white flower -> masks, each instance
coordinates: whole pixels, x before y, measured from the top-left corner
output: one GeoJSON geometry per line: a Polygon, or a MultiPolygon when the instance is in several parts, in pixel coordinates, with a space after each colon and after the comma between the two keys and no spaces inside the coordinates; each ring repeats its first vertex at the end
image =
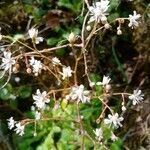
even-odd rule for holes
{"type": "Polygon", "coordinates": [[[141,15],[136,13],[136,11],[133,11],[133,15],[129,15],[129,18],[128,18],[130,22],[129,22],[128,26],[133,28],[138,26],[138,22],[137,21],[141,16],[141,15]]]}
{"type": "Polygon", "coordinates": [[[61,72],[62,77],[63,81],[64,79],[72,76],[72,72],[74,71],[72,71],[70,66],[66,67],[64,67],[62,68],[63,72],[61,72]]]}
{"type": "Polygon", "coordinates": [[[10,130],[13,128],[14,128],[16,122],[14,121],[13,117],[9,117],[11,118],[7,119],[8,122],[8,126],[10,130]]]}
{"type": "Polygon", "coordinates": [[[60,65],[61,64],[60,60],[56,57],[54,57],[53,59],[52,57],[52,62],[54,66],[56,65],[60,65]]]}
{"type": "Polygon", "coordinates": [[[35,104],[37,108],[41,109],[45,109],[46,105],[46,103],[49,103],[50,101],[50,100],[47,95],[47,92],[45,91],[41,93],[39,89],[37,89],[36,94],[37,95],[33,95],[33,98],[35,102],[33,103],[35,104]]]}
{"type": "Polygon", "coordinates": [[[35,61],[34,57],[30,57],[32,58],[29,60],[30,65],[32,66],[33,65],[35,61]]]}
{"type": "Polygon", "coordinates": [[[94,132],[96,136],[96,138],[99,142],[100,141],[103,139],[103,132],[101,128],[97,128],[94,132]]]}
{"type": "Polygon", "coordinates": [[[111,139],[112,141],[116,141],[118,138],[112,131],[111,135],[111,139]]]}
{"type": "Polygon", "coordinates": [[[43,40],[43,37],[38,37],[36,38],[35,39],[35,43],[38,44],[41,42],[43,42],[44,38],[43,40]]]}
{"type": "Polygon", "coordinates": [[[43,42],[43,37],[38,37],[38,30],[34,28],[31,28],[28,32],[29,35],[31,39],[33,39],[36,44],[40,44],[38,43],[43,42]]]}
{"type": "Polygon", "coordinates": [[[89,102],[90,99],[89,94],[90,92],[86,90],[84,90],[84,86],[82,85],[78,86],[76,86],[72,87],[71,92],[68,96],[67,94],[67,99],[71,98],[73,100],[77,100],[82,102],[83,103],[89,102]]]}
{"type": "Polygon", "coordinates": [[[38,30],[34,28],[31,28],[28,32],[29,35],[31,39],[36,38],[38,35],[38,30]]]}
{"type": "Polygon", "coordinates": [[[19,134],[21,137],[24,133],[24,130],[25,126],[23,125],[21,125],[20,121],[18,124],[17,122],[15,126],[17,127],[13,130],[17,133],[15,134],[19,134]]]}
{"type": "Polygon", "coordinates": [[[4,57],[2,59],[2,63],[0,67],[6,71],[10,69],[12,66],[13,65],[15,64],[15,59],[11,57],[11,52],[8,52],[4,51],[4,57]]]}
{"type": "Polygon", "coordinates": [[[123,117],[119,117],[118,113],[116,113],[113,115],[109,114],[107,119],[104,119],[105,124],[113,124],[115,128],[118,128],[119,126],[122,127],[122,125],[123,124],[119,123],[125,119],[123,117]]]}
{"type": "Polygon", "coordinates": [[[108,85],[111,79],[109,76],[103,76],[103,78],[102,82],[98,82],[95,84],[104,86],[108,85]]]}
{"type": "Polygon", "coordinates": [[[101,2],[97,2],[91,6],[90,5],[89,10],[91,14],[90,13],[91,16],[89,20],[89,23],[94,21],[99,22],[101,21],[104,22],[102,21],[106,22],[107,20],[106,15],[108,15],[107,11],[109,7],[109,1],[107,0],[101,0],[101,2]]]}
{"type": "Polygon", "coordinates": [[[143,96],[145,95],[143,95],[141,90],[135,89],[137,90],[134,90],[132,95],[129,96],[129,99],[132,100],[132,104],[135,105],[142,101],[144,99],[143,96]]]}
{"type": "Polygon", "coordinates": [[[31,57],[30,61],[29,59],[30,64],[33,68],[33,73],[37,76],[40,72],[41,74],[41,70],[43,66],[42,65],[41,61],[39,60],[35,60],[34,57],[31,57]]]}
{"type": "Polygon", "coordinates": [[[35,119],[38,120],[41,118],[41,113],[37,111],[35,113],[35,119]]]}
{"type": "Polygon", "coordinates": [[[37,74],[40,73],[41,73],[42,65],[41,61],[37,60],[35,60],[35,63],[33,65],[33,73],[36,73],[34,74],[38,73],[37,74]]]}

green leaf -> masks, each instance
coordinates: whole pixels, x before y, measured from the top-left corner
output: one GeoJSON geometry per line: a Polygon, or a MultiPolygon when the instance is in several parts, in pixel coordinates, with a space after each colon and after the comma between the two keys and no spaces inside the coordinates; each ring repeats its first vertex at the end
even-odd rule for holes
{"type": "Polygon", "coordinates": [[[18,91],[19,92],[19,96],[24,99],[30,97],[31,95],[32,90],[31,87],[23,86],[21,86],[18,91]]]}
{"type": "Polygon", "coordinates": [[[117,140],[111,144],[110,149],[111,150],[122,150],[122,144],[123,144],[121,140],[119,139],[117,140]]]}
{"type": "Polygon", "coordinates": [[[59,0],[58,5],[58,6],[62,6],[72,10],[75,14],[76,13],[80,12],[81,4],[82,4],[81,0],[59,0]]]}
{"type": "Polygon", "coordinates": [[[0,97],[2,100],[6,100],[10,99],[12,94],[11,95],[12,91],[12,86],[10,84],[6,84],[8,85],[4,88],[0,90],[0,97]]]}
{"type": "Polygon", "coordinates": [[[110,1],[110,5],[109,9],[110,11],[115,10],[116,10],[120,3],[119,0],[112,0],[110,1]]]}
{"type": "Polygon", "coordinates": [[[48,38],[47,41],[47,45],[52,46],[56,45],[60,40],[61,39],[55,38],[48,38]]]}

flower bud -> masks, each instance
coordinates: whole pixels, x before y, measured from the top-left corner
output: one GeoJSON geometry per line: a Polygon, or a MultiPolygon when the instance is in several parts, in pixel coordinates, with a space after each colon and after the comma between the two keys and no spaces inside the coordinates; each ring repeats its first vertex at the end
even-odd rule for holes
{"type": "Polygon", "coordinates": [[[76,39],[76,37],[74,33],[72,32],[71,32],[68,38],[68,40],[71,44],[75,43],[76,39]]]}
{"type": "Polygon", "coordinates": [[[89,24],[86,28],[87,31],[91,31],[91,26],[89,24]]]}
{"type": "Polygon", "coordinates": [[[18,71],[18,69],[14,66],[12,70],[14,72],[12,73],[17,73],[18,71]]]}
{"type": "Polygon", "coordinates": [[[90,82],[89,84],[91,88],[95,86],[94,85],[97,83],[93,82],[90,82]]]}
{"type": "Polygon", "coordinates": [[[126,111],[126,107],[124,106],[122,106],[122,111],[126,111]]]}
{"type": "Polygon", "coordinates": [[[121,35],[122,33],[123,32],[119,29],[118,31],[117,29],[117,35],[121,35]]]}
{"type": "Polygon", "coordinates": [[[33,75],[38,76],[38,73],[37,72],[33,75]]]}
{"type": "Polygon", "coordinates": [[[109,23],[107,23],[104,25],[105,29],[109,29],[110,27],[109,23]]]}
{"type": "Polygon", "coordinates": [[[31,74],[32,71],[31,68],[27,68],[26,71],[28,74],[31,74]]]}
{"type": "Polygon", "coordinates": [[[18,71],[20,67],[20,66],[17,62],[15,65],[15,66],[17,69],[18,71]]]}

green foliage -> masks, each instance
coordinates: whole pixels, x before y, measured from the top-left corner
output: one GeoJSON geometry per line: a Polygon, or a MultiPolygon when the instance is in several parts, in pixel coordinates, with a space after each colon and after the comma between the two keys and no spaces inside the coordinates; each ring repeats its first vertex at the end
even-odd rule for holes
{"type": "Polygon", "coordinates": [[[0,99],[4,100],[8,100],[12,98],[12,88],[11,84],[6,84],[8,85],[4,88],[0,90],[0,99]]]}
{"type": "Polygon", "coordinates": [[[111,150],[122,150],[122,146],[123,144],[121,140],[119,139],[117,140],[111,144],[110,149],[111,150]]]}
{"type": "Polygon", "coordinates": [[[31,87],[24,86],[20,86],[18,90],[19,97],[23,99],[30,97],[31,95],[32,90],[31,87]]]}
{"type": "Polygon", "coordinates": [[[58,5],[58,6],[62,6],[67,8],[71,10],[76,13],[79,13],[81,9],[81,5],[82,1],[80,0],[74,0],[76,1],[72,0],[59,0],[58,5]]]}
{"type": "Polygon", "coordinates": [[[120,3],[120,0],[111,0],[110,3],[110,5],[109,10],[112,11],[116,11],[120,3]]]}

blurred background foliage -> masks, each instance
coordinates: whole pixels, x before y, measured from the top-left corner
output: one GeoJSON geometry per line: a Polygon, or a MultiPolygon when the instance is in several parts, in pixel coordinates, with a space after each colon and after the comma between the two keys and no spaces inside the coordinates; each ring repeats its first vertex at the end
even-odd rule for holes
{"type": "MultiPolygon", "coordinates": [[[[57,120],[43,121],[36,124],[37,131],[37,135],[33,136],[35,128],[34,124],[26,126],[24,137],[19,137],[9,130],[8,129],[6,121],[9,117],[14,116],[15,120],[20,120],[29,117],[34,118],[31,108],[33,102],[32,95],[38,87],[46,91],[46,87],[41,85],[46,84],[47,87],[52,84],[52,80],[46,81],[50,78],[45,75],[43,75],[36,79],[22,72],[12,75],[10,82],[5,88],[0,91],[0,149],[5,150],[9,149],[26,150],[56,150],[76,150],[81,148],[81,138],[79,131],[79,125],[71,121],[73,118],[77,117],[76,108],[75,104],[66,104],[64,100],[60,100],[60,109],[53,109],[55,106],[52,100],[45,115],[47,117],[54,118],[61,117],[65,120],[57,120]],[[41,82],[42,79],[45,83],[41,82]]],[[[149,8],[147,0],[136,0],[132,3],[125,0],[111,0],[109,11],[111,12],[108,18],[110,22],[116,18],[122,16],[127,17],[135,9],[141,14],[143,14],[142,18],[141,25],[138,29],[134,31],[126,27],[122,29],[124,34],[120,36],[116,36],[116,30],[117,24],[112,24],[112,29],[108,31],[104,30],[93,37],[88,47],[89,51],[87,56],[90,75],[92,81],[99,81],[103,74],[110,75],[114,83],[118,83],[118,88],[114,86],[114,90],[119,90],[128,87],[131,89],[139,85],[141,81],[149,76],[149,43],[149,39],[148,35],[149,31],[149,8]],[[140,61],[139,68],[132,74],[137,61],[140,61]],[[140,53],[143,59],[138,59],[140,53]]],[[[40,33],[45,39],[44,43],[37,45],[41,49],[67,43],[67,37],[73,31],[76,35],[80,35],[84,16],[82,15],[83,7],[83,1],[79,0],[20,0],[16,1],[6,0],[1,0],[0,5],[0,24],[2,34],[7,35],[7,34],[11,35],[15,38],[20,35],[27,39],[27,32],[32,26],[36,26],[39,29],[40,33]]],[[[95,122],[102,110],[102,106],[99,100],[93,99],[90,104],[82,105],[80,107],[84,122],[84,127],[90,137],[95,138],[93,131],[93,129],[100,126],[95,122]]],[[[125,123],[125,127],[122,131],[118,130],[116,134],[122,137],[115,142],[109,142],[110,130],[104,126],[105,134],[105,138],[111,150],[122,150],[124,145],[121,139],[127,131],[134,123],[131,123],[130,126],[125,123]]],[[[66,63],[65,59],[71,60],[70,54],[70,49],[65,49],[57,50],[54,55],[58,57],[66,63]]],[[[109,103],[116,111],[120,111],[118,106],[121,104],[117,100],[112,98],[109,103]]],[[[88,136],[85,140],[85,150],[92,150],[94,146],[88,136]]],[[[149,78],[143,86],[148,90],[149,78]]],[[[127,144],[130,148],[134,150],[133,145],[127,144]]],[[[97,146],[96,149],[100,150],[105,148],[97,146]]],[[[87,84],[86,81],[81,78],[82,83],[87,84]]],[[[100,94],[101,89],[97,88],[97,93],[100,94]]],[[[1,85],[5,82],[1,79],[0,83],[1,85]]],[[[92,4],[91,0],[88,3],[92,4]]]]}

